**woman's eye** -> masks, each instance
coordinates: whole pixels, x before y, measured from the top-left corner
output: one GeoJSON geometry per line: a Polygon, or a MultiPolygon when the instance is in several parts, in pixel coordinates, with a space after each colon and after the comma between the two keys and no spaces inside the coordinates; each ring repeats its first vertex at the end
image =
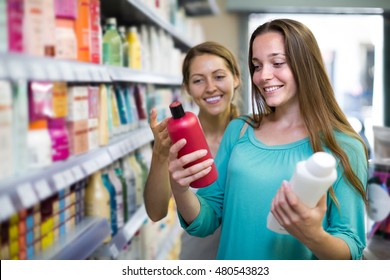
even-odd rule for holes
{"type": "Polygon", "coordinates": [[[197,79],[192,81],[195,85],[196,84],[201,82],[201,79],[197,79]]]}
{"type": "Polygon", "coordinates": [[[284,65],[286,63],[284,62],[276,62],[278,63],[274,63],[274,65],[277,69],[278,68],[284,65]]]}

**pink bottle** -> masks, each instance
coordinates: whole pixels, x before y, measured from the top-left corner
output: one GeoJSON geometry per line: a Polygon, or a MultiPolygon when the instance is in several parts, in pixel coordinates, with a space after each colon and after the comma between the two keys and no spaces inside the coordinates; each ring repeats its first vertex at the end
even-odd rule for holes
{"type": "MultiPolygon", "coordinates": [[[[208,151],[205,156],[184,167],[187,167],[196,164],[213,157],[212,156],[197,116],[191,112],[185,112],[180,102],[176,101],[170,104],[170,108],[172,116],[168,121],[167,129],[173,144],[184,137],[188,143],[180,150],[178,156],[181,157],[186,154],[202,149],[206,149],[208,151]]],[[[194,188],[200,188],[205,187],[213,183],[217,179],[218,175],[215,164],[213,162],[211,170],[207,175],[191,183],[190,186],[194,188]]]]}
{"type": "Polygon", "coordinates": [[[52,160],[57,161],[64,160],[68,158],[70,154],[69,143],[69,135],[66,127],[66,123],[65,118],[55,118],[49,119],[48,124],[49,134],[52,141],[52,160]]]}

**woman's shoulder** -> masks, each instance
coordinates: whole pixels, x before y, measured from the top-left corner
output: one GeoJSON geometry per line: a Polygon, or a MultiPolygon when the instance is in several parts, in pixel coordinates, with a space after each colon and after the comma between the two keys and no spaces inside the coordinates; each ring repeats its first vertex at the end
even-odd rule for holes
{"type": "Polygon", "coordinates": [[[247,124],[249,120],[250,122],[250,116],[248,115],[241,115],[231,120],[228,125],[226,130],[229,131],[235,132],[235,131],[239,130],[243,127],[246,122],[247,124]]]}
{"type": "Polygon", "coordinates": [[[339,145],[341,146],[344,151],[349,152],[359,152],[359,151],[364,153],[364,145],[362,140],[361,142],[358,138],[348,134],[339,131],[335,131],[335,137],[339,145]]]}

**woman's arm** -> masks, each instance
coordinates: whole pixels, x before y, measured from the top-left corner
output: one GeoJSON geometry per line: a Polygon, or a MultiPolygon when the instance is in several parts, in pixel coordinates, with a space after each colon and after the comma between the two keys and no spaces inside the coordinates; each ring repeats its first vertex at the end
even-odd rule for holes
{"type": "Polygon", "coordinates": [[[144,190],[144,200],[146,211],[152,221],[158,221],[165,217],[167,214],[169,202],[171,195],[171,191],[168,168],[168,163],[169,147],[172,145],[166,128],[167,126],[167,118],[158,124],[157,119],[157,111],[153,108],[150,114],[150,127],[154,136],[154,143],[151,164],[144,190]]]}

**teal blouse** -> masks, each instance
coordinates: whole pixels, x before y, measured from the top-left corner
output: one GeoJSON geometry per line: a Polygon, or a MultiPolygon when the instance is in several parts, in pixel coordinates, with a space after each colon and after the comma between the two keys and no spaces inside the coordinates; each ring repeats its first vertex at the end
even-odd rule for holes
{"type": "MultiPolygon", "coordinates": [[[[217,258],[231,260],[235,259],[248,260],[262,259],[266,260],[299,259],[315,259],[314,255],[306,246],[291,235],[278,234],[268,230],[266,226],[267,216],[270,210],[271,202],[282,182],[291,178],[297,162],[308,158],[313,152],[308,137],[286,145],[268,146],[262,143],[255,137],[253,128],[249,125],[243,136],[239,138],[240,131],[243,125],[243,120],[235,119],[227,127],[215,160],[218,170],[219,176],[216,182],[205,188],[199,189],[196,194],[201,204],[201,209],[199,215],[190,225],[186,224],[179,214],[181,225],[189,234],[202,237],[212,233],[221,225],[221,238],[217,258]]],[[[342,175],[342,170],[338,164],[338,177],[333,186],[339,203],[339,209],[327,195],[327,210],[323,222],[324,229],[332,235],[342,239],[348,244],[353,259],[360,259],[366,244],[365,231],[365,207],[361,196],[349,185],[342,175]]],[[[335,133],[337,140],[347,154],[354,171],[365,186],[368,174],[367,162],[362,144],[355,139],[340,133],[335,133]]]]}

